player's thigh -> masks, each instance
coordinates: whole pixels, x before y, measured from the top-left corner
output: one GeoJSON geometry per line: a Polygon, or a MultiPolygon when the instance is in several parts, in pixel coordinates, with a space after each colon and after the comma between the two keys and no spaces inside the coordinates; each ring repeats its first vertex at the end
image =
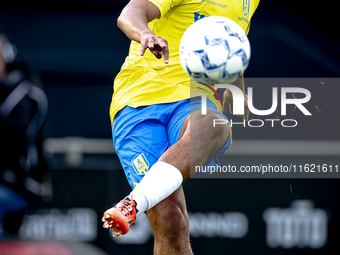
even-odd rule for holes
{"type": "Polygon", "coordinates": [[[202,104],[200,97],[196,97],[189,100],[183,100],[182,103],[177,106],[173,113],[168,125],[168,134],[170,146],[177,142],[187,131],[189,135],[191,130],[195,133],[189,137],[196,140],[200,138],[204,138],[206,136],[217,136],[222,139],[228,137],[229,133],[229,126],[227,117],[221,113],[215,103],[210,100],[207,100],[207,113],[202,115],[202,104]],[[192,137],[195,135],[200,137],[192,137]]]}
{"type": "Polygon", "coordinates": [[[209,165],[214,165],[218,164],[217,156],[223,155],[232,143],[231,136],[231,129],[227,117],[221,113],[215,104],[209,100],[207,102],[207,114],[203,115],[201,112],[201,98],[193,98],[189,100],[185,101],[177,107],[168,126],[168,132],[169,142],[171,146],[183,138],[189,142],[188,148],[190,148],[190,164],[194,165],[198,163],[197,159],[200,164],[209,165]],[[199,162],[203,160],[205,162],[199,162]]]}

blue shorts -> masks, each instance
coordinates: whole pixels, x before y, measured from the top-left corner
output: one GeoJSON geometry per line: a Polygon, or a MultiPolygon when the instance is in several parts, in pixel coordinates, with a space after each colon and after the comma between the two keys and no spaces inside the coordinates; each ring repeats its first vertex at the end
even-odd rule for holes
{"type": "MultiPolygon", "coordinates": [[[[179,136],[184,122],[190,113],[201,109],[201,98],[196,98],[188,99],[172,103],[160,104],[134,108],[127,106],[120,111],[114,119],[112,132],[113,136],[113,143],[116,151],[124,170],[128,181],[132,189],[138,184],[146,173],[158,160],[163,153],[171,146],[179,140],[179,136]]],[[[214,103],[207,99],[207,109],[218,113],[227,119],[218,109],[214,103]]],[[[231,139],[229,138],[218,155],[223,155],[231,143],[231,139]]],[[[215,165],[219,163],[215,157],[204,165],[215,165]]]]}

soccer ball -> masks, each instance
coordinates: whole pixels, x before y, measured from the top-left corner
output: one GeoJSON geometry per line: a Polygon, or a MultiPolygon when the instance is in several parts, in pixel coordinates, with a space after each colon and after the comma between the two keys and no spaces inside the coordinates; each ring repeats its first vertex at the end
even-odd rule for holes
{"type": "Polygon", "coordinates": [[[250,58],[250,43],[243,29],[236,23],[228,18],[216,16],[210,16],[197,21],[186,30],[181,40],[180,47],[180,58],[181,64],[187,74],[191,76],[195,80],[200,83],[211,85],[218,84],[228,84],[233,82],[241,75],[242,75],[248,66],[250,58]]]}

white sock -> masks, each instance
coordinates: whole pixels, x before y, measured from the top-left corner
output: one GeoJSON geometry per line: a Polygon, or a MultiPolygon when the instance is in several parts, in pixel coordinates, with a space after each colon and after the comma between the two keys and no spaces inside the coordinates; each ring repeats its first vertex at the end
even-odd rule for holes
{"type": "Polygon", "coordinates": [[[179,188],[183,181],[183,177],[180,171],[175,167],[165,162],[158,161],[154,164],[136,187],[130,194],[136,202],[138,211],[137,218],[141,215],[146,211],[150,209],[160,202],[166,198],[179,188]]]}

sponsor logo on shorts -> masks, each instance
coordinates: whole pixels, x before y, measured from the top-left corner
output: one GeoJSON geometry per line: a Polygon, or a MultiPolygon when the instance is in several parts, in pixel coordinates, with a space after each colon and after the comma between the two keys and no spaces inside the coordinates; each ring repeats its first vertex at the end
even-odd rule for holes
{"type": "Polygon", "coordinates": [[[133,167],[137,175],[145,175],[149,168],[149,163],[146,158],[144,154],[140,154],[133,162],[133,167]]]}

